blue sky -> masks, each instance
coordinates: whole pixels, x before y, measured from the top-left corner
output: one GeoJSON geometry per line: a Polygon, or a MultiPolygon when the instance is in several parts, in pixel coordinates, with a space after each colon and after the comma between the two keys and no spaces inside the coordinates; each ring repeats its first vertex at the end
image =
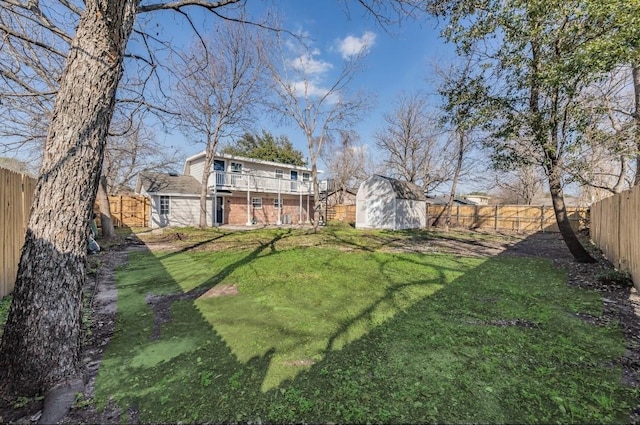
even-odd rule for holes
{"type": "MultiPolygon", "coordinates": [[[[352,43],[360,41],[368,44],[368,52],[363,69],[354,80],[353,90],[363,88],[375,94],[374,108],[365,114],[356,129],[362,144],[367,144],[375,159],[380,159],[373,142],[373,133],[382,127],[383,114],[393,112],[395,99],[403,92],[422,90],[428,93],[434,91],[428,80],[434,63],[445,64],[455,60],[453,47],[446,44],[439,36],[440,29],[434,19],[424,16],[421,21],[406,21],[400,26],[394,26],[385,31],[355,2],[346,2],[350,9],[347,13],[342,2],[334,0],[313,1],[309,0],[280,0],[275,3],[284,27],[295,32],[305,32],[313,41],[313,47],[317,52],[313,59],[319,62],[333,65],[332,70],[341,69],[342,59],[339,47],[349,36],[352,43]]],[[[306,141],[299,129],[293,126],[281,127],[275,125],[272,120],[265,119],[259,125],[275,135],[286,134],[298,150],[307,153],[306,141]]],[[[166,14],[162,19],[164,26],[173,26],[175,42],[180,43],[191,38],[192,32],[176,14],[166,14]]],[[[190,145],[180,133],[164,135],[164,143],[181,147],[187,156],[202,151],[202,145],[190,145]]],[[[249,0],[248,4],[251,12],[259,14],[266,2],[249,0]]],[[[331,72],[327,72],[326,77],[331,79],[331,72]]],[[[208,18],[202,17],[205,24],[208,18]]]]}

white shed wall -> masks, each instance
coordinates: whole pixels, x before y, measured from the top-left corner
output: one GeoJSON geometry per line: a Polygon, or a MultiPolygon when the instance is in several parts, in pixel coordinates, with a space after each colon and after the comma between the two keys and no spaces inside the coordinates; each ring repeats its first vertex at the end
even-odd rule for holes
{"type": "Polygon", "coordinates": [[[360,185],[356,198],[356,228],[369,229],[381,229],[394,230],[420,228],[426,228],[426,201],[396,199],[391,183],[384,178],[377,176],[371,176],[360,185]]]}
{"type": "Polygon", "coordinates": [[[374,228],[381,229],[394,229],[395,214],[394,203],[394,194],[390,183],[386,180],[377,176],[373,176],[361,183],[356,198],[356,228],[361,228],[370,229],[374,228]]]}
{"type": "Polygon", "coordinates": [[[423,201],[398,199],[396,209],[396,217],[395,230],[404,229],[426,228],[426,203],[423,201]]]}

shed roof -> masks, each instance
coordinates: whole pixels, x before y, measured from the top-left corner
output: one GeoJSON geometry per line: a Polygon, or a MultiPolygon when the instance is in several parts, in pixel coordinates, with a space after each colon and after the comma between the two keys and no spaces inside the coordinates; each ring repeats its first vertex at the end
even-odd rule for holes
{"type": "Polygon", "coordinates": [[[375,175],[388,181],[389,181],[394,192],[396,197],[400,199],[426,201],[427,199],[423,191],[420,187],[415,184],[408,182],[380,175],[375,175]]]}
{"type": "Polygon", "coordinates": [[[136,191],[140,192],[143,187],[148,193],[165,193],[191,195],[199,195],[201,190],[201,185],[193,176],[185,175],[179,175],[168,173],[155,173],[147,172],[138,174],[138,179],[136,191]]]}

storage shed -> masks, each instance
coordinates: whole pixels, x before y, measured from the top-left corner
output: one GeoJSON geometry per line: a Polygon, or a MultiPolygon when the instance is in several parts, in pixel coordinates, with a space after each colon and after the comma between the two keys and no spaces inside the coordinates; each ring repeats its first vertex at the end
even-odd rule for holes
{"type": "Polygon", "coordinates": [[[367,229],[386,229],[393,230],[422,228],[426,227],[426,197],[421,188],[414,184],[379,175],[374,175],[363,181],[359,187],[356,198],[356,228],[367,229]]]}

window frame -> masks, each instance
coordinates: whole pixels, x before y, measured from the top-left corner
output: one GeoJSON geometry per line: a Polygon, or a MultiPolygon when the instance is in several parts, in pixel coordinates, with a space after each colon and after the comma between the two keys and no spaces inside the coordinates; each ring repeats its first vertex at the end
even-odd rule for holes
{"type": "Polygon", "coordinates": [[[171,197],[166,195],[160,195],[159,198],[159,205],[158,207],[159,215],[169,215],[171,210],[171,197]]]}
{"type": "Polygon", "coordinates": [[[232,173],[242,173],[243,169],[243,164],[239,162],[231,162],[230,164],[230,168],[232,173]]]}
{"type": "Polygon", "coordinates": [[[263,208],[262,197],[252,197],[251,200],[251,204],[254,209],[261,209],[263,208]]]}
{"type": "Polygon", "coordinates": [[[275,178],[278,179],[283,179],[284,175],[284,173],[282,169],[275,169],[275,178]]]}
{"type": "Polygon", "coordinates": [[[303,172],[302,175],[302,181],[305,182],[309,182],[310,180],[310,173],[308,172],[303,172]]]}
{"type": "Polygon", "coordinates": [[[274,198],[273,205],[274,208],[278,209],[282,209],[283,207],[283,199],[274,198]]]}

